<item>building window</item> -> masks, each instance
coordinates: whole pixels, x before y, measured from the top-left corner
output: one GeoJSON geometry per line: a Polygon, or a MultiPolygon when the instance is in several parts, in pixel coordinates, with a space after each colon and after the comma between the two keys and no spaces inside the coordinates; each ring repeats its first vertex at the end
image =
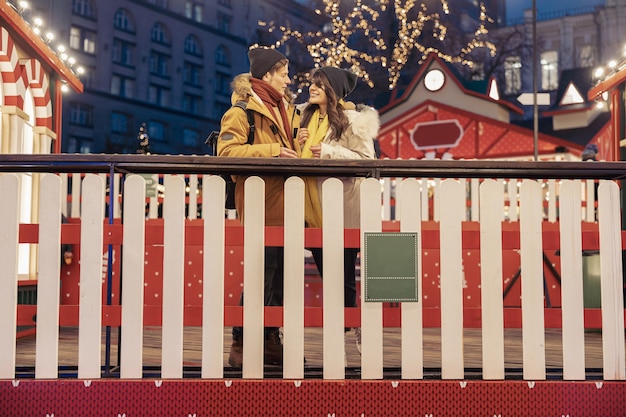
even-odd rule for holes
{"type": "Polygon", "coordinates": [[[202,97],[189,94],[184,94],[183,99],[182,106],[184,111],[191,114],[198,115],[201,113],[201,109],[202,97]]]}
{"type": "Polygon", "coordinates": [[[72,5],[72,10],[73,14],[81,16],[90,19],[95,19],[96,17],[95,8],[90,0],[73,0],[72,5]]]}
{"type": "Polygon", "coordinates": [[[110,90],[111,94],[127,98],[133,98],[134,94],[133,95],[134,85],[134,80],[130,78],[119,75],[114,74],[111,79],[111,88],[110,90]]]}
{"type": "Polygon", "coordinates": [[[134,20],[127,10],[123,9],[119,9],[115,12],[114,19],[114,28],[127,32],[134,33],[135,31],[135,27],[134,20]]]}
{"type": "Polygon", "coordinates": [[[170,56],[154,51],[152,51],[150,55],[150,74],[157,75],[163,77],[169,77],[169,68],[170,56]]]}
{"type": "Polygon", "coordinates": [[[70,116],[69,120],[71,124],[87,127],[93,127],[93,108],[87,105],[79,103],[70,103],[70,116]]]}
{"type": "Polygon", "coordinates": [[[231,0],[218,0],[218,4],[222,6],[231,7],[231,0]]]}
{"type": "Polygon", "coordinates": [[[194,147],[198,146],[199,142],[199,132],[196,130],[188,128],[183,129],[183,145],[186,146],[190,147],[194,147]]]}
{"type": "Polygon", "coordinates": [[[166,126],[164,123],[155,121],[148,121],[148,134],[151,140],[160,141],[162,142],[166,140],[166,126]]]}
{"type": "Polygon", "coordinates": [[[579,48],[578,57],[578,67],[585,68],[592,67],[596,65],[596,48],[591,45],[584,45],[579,48]]]}
{"type": "Polygon", "coordinates": [[[541,88],[544,90],[554,90],[558,88],[558,51],[547,51],[541,53],[540,64],[541,62],[541,88]]]}
{"type": "Polygon", "coordinates": [[[185,62],[184,64],[183,77],[184,83],[189,85],[196,86],[201,86],[201,75],[202,67],[198,65],[189,62],[185,62]]]}
{"type": "Polygon", "coordinates": [[[166,45],[170,45],[170,39],[169,34],[165,27],[162,23],[158,22],[153,25],[151,32],[151,39],[153,42],[162,44],[166,45]]]}
{"type": "Polygon", "coordinates": [[[148,3],[161,7],[167,9],[168,7],[168,0],[148,0],[148,3]]]}
{"type": "Polygon", "coordinates": [[[114,39],[112,49],[112,58],[113,62],[119,64],[129,66],[133,66],[133,60],[135,45],[125,41],[118,39],[114,39]]]}
{"type": "Polygon", "coordinates": [[[128,134],[130,133],[132,122],[132,117],[127,114],[113,111],[111,114],[111,118],[110,125],[112,133],[128,134]]]}
{"type": "Polygon", "coordinates": [[[228,14],[222,12],[218,12],[217,15],[217,29],[224,32],[229,33],[230,33],[231,29],[232,16],[228,14]]]}
{"type": "Polygon", "coordinates": [[[229,53],[228,49],[224,46],[223,45],[219,45],[216,50],[215,55],[215,60],[217,64],[222,65],[229,65],[230,63],[229,53]]]}
{"type": "Polygon", "coordinates": [[[520,57],[506,57],[504,64],[505,86],[505,94],[508,95],[516,94],[520,91],[522,86],[521,81],[521,73],[522,65],[520,57]]]}
{"type": "Polygon", "coordinates": [[[188,0],[185,4],[185,15],[187,18],[195,20],[197,22],[202,22],[203,6],[202,4],[197,2],[188,0]]]}
{"type": "Polygon", "coordinates": [[[74,136],[69,136],[68,140],[66,152],[69,153],[82,153],[84,154],[92,152],[93,142],[91,139],[74,136]]]}
{"type": "Polygon", "coordinates": [[[96,48],[96,36],[95,32],[91,31],[78,27],[73,26],[70,30],[70,48],[76,50],[91,54],[95,54],[96,48]]]}
{"type": "Polygon", "coordinates": [[[148,93],[148,102],[155,104],[165,107],[169,105],[169,98],[170,90],[164,87],[153,84],[149,86],[148,93]]]}
{"type": "Polygon", "coordinates": [[[231,76],[228,74],[217,72],[215,76],[215,92],[219,94],[228,95],[230,94],[230,84],[231,76]]]}
{"type": "Polygon", "coordinates": [[[184,52],[188,54],[197,56],[201,57],[203,54],[202,47],[200,41],[197,36],[193,35],[188,35],[184,42],[184,52]]]}

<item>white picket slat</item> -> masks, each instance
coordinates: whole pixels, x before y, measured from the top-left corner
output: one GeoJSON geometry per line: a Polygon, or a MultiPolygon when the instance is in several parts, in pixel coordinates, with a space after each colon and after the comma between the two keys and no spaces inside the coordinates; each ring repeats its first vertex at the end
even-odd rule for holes
{"type": "Polygon", "coordinates": [[[122,258],[123,262],[121,266],[122,280],[122,316],[121,337],[123,342],[121,345],[120,378],[142,378],[143,352],[144,261],[145,255],[145,197],[146,181],[141,175],[130,175],[124,182],[124,210],[122,258]]]}
{"type": "Polygon", "coordinates": [[[183,176],[171,175],[165,175],[164,184],[166,192],[163,205],[164,229],[163,283],[162,338],[162,378],[182,378],[183,372],[183,331],[184,295],[184,258],[185,236],[185,182],[183,176]]]}
{"type": "Polygon", "coordinates": [[[285,276],[284,289],[284,354],[283,377],[291,379],[304,379],[304,270],[303,266],[304,252],[304,181],[298,177],[290,177],[285,182],[285,213],[289,213],[285,218],[284,238],[285,276]]]}
{"type": "Polygon", "coordinates": [[[560,234],[561,286],[562,312],[563,367],[564,380],[585,380],[585,374],[583,279],[581,217],[580,181],[565,180],[560,187],[560,199],[561,203],[559,228],[560,234]]]}
{"type": "Polygon", "coordinates": [[[520,236],[521,268],[522,318],[523,370],[523,378],[527,380],[542,380],[546,379],[545,358],[544,294],[542,231],[542,195],[541,188],[536,181],[524,180],[520,188],[520,236]]]}
{"type": "Polygon", "coordinates": [[[58,378],[59,322],[60,284],[61,252],[60,248],[61,218],[61,180],[57,175],[47,174],[42,177],[41,182],[39,204],[39,273],[37,287],[38,294],[45,294],[45,297],[37,297],[37,325],[35,359],[35,378],[58,378]]]}
{"type": "Polygon", "coordinates": [[[202,180],[203,190],[202,208],[203,228],[203,255],[202,340],[202,378],[223,378],[224,324],[224,300],[225,224],[224,216],[225,194],[225,181],[218,175],[205,175],[202,180]]]}
{"type": "Polygon", "coordinates": [[[263,379],[264,360],[263,356],[264,340],[264,266],[265,252],[264,233],[265,211],[265,184],[260,177],[252,176],[247,179],[244,185],[244,219],[245,223],[244,232],[244,305],[243,310],[244,332],[244,344],[242,377],[248,379],[263,379]]]}
{"type": "MultiPolygon", "coordinates": [[[[336,178],[331,178],[324,181],[322,189],[323,232],[322,236],[323,254],[323,329],[323,379],[345,379],[344,348],[344,324],[345,320],[344,307],[344,225],[343,182],[336,178]]],[[[378,197],[380,203],[380,191],[378,197]]],[[[377,215],[380,217],[380,210],[377,215]]]]}
{"type": "Polygon", "coordinates": [[[599,197],[599,221],[601,288],[603,360],[603,379],[608,380],[622,380],[626,379],[624,328],[623,272],[622,261],[621,226],[620,193],[618,186],[615,182],[604,180],[600,182],[598,191],[599,197]]]}
{"type": "Polygon", "coordinates": [[[464,278],[462,263],[462,222],[465,218],[465,188],[458,182],[452,179],[445,179],[439,187],[441,206],[447,208],[441,212],[440,225],[440,258],[441,325],[442,379],[464,379],[463,341],[463,282],[464,278]]]}
{"type": "Polygon", "coordinates": [[[0,353],[0,379],[13,379],[15,375],[16,355],[16,336],[17,300],[18,245],[19,239],[19,178],[13,174],[2,174],[0,178],[0,194],[5,201],[0,206],[0,258],[1,265],[0,272],[0,335],[0,353]]]}
{"type": "Polygon", "coordinates": [[[493,180],[485,180],[480,187],[480,249],[481,293],[482,341],[482,355],[483,379],[494,380],[504,380],[504,328],[503,305],[503,293],[502,228],[502,204],[504,197],[504,188],[501,182],[493,180]]]}
{"type": "Polygon", "coordinates": [[[422,282],[422,244],[420,198],[420,182],[410,178],[401,182],[399,191],[402,195],[402,213],[404,213],[400,219],[401,233],[417,233],[417,256],[419,256],[417,273],[418,281],[418,294],[420,302],[406,302],[401,304],[402,325],[401,330],[401,371],[402,379],[423,379],[423,343],[422,282]]]}
{"type": "MultiPolygon", "coordinates": [[[[383,330],[382,303],[364,302],[364,285],[361,285],[361,332],[362,350],[361,367],[363,379],[383,379],[383,330]]],[[[360,192],[361,192],[360,215],[361,230],[360,247],[364,248],[364,232],[382,232],[382,223],[379,209],[381,188],[379,181],[374,178],[368,178],[361,183],[360,192]]]]}
{"type": "Polygon", "coordinates": [[[105,186],[104,180],[98,175],[88,174],[83,181],[80,252],[81,259],[79,322],[78,378],[100,378],[101,354],[102,304],[102,269],[104,206],[105,186]]]}

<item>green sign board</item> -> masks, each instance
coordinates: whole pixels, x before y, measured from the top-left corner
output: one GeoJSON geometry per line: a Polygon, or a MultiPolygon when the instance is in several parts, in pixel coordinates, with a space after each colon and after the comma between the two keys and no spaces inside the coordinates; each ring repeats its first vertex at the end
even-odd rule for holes
{"type": "Polygon", "coordinates": [[[146,197],[150,198],[152,197],[156,197],[157,195],[158,176],[154,174],[138,174],[140,175],[144,178],[146,186],[146,197]]]}
{"type": "Polygon", "coordinates": [[[362,275],[365,297],[365,302],[419,302],[418,287],[418,233],[386,232],[368,233],[367,231],[364,235],[364,243],[362,275]]]}

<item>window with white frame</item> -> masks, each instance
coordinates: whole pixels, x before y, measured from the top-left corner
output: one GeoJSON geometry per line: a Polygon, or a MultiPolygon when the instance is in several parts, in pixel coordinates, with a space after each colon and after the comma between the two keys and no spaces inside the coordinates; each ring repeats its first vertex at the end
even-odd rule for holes
{"type": "Polygon", "coordinates": [[[230,33],[231,31],[232,16],[228,14],[222,12],[218,12],[217,15],[217,29],[223,32],[230,33]]]}
{"type": "Polygon", "coordinates": [[[114,19],[114,28],[127,32],[134,33],[135,31],[135,25],[134,20],[131,15],[126,9],[120,8],[115,12],[114,19]]]}
{"type": "Polygon", "coordinates": [[[197,130],[188,128],[184,128],[183,131],[183,145],[185,146],[194,147],[198,146],[199,142],[199,133],[197,130]]]}
{"type": "Polygon", "coordinates": [[[182,105],[183,111],[188,112],[186,113],[197,115],[201,113],[202,96],[199,96],[186,93],[183,96],[183,100],[182,105]]]}
{"type": "Polygon", "coordinates": [[[70,107],[69,122],[72,124],[87,127],[93,127],[93,107],[82,103],[75,103],[70,103],[70,107]]]}
{"type": "Polygon", "coordinates": [[[162,142],[166,140],[166,131],[167,127],[164,123],[152,120],[148,122],[147,130],[148,128],[148,134],[151,140],[160,141],[162,142]]]}
{"type": "Polygon", "coordinates": [[[129,134],[131,129],[132,121],[132,117],[128,114],[120,112],[113,111],[111,114],[110,127],[112,132],[114,133],[129,134]]]}
{"type": "Polygon", "coordinates": [[[521,79],[521,73],[522,67],[521,58],[518,56],[511,57],[506,57],[504,64],[505,88],[505,94],[508,95],[516,94],[520,92],[522,86],[521,79]]]}
{"type": "Polygon", "coordinates": [[[595,66],[597,57],[596,48],[592,45],[586,44],[588,45],[583,45],[579,47],[578,54],[578,66],[582,68],[586,68],[595,66]]]}
{"type": "Polygon", "coordinates": [[[184,45],[184,52],[191,55],[198,56],[203,56],[203,52],[201,43],[199,39],[196,35],[190,34],[185,38],[184,45]]]}
{"type": "Polygon", "coordinates": [[[114,63],[121,64],[127,66],[133,66],[133,60],[135,45],[129,42],[120,39],[114,38],[112,45],[112,60],[114,63]]]}
{"type": "Polygon", "coordinates": [[[70,30],[70,40],[69,44],[71,49],[78,50],[87,53],[91,54],[95,54],[96,48],[96,33],[92,31],[82,28],[76,26],[72,26],[70,30]]]}
{"type": "Polygon", "coordinates": [[[185,61],[183,69],[183,79],[184,83],[189,85],[196,86],[201,86],[201,81],[202,67],[196,64],[185,61]]]}
{"type": "Polygon", "coordinates": [[[162,44],[166,45],[170,45],[170,38],[169,33],[164,25],[160,22],[156,22],[152,27],[151,34],[151,39],[153,42],[162,44]]]}
{"type": "Polygon", "coordinates": [[[151,51],[149,65],[151,74],[156,75],[163,77],[169,77],[169,66],[171,58],[170,56],[156,51],[151,51]]]}
{"type": "Polygon", "coordinates": [[[161,86],[153,84],[149,86],[148,93],[148,101],[151,103],[156,104],[160,106],[165,107],[169,105],[169,101],[170,91],[168,88],[161,86]]]}
{"type": "Polygon", "coordinates": [[[216,48],[215,57],[215,62],[220,65],[230,65],[230,55],[228,50],[224,45],[220,45],[216,48]]]}
{"type": "Polygon", "coordinates": [[[72,0],[72,13],[89,19],[95,19],[96,15],[95,8],[91,0],[72,0]]]}
{"type": "Polygon", "coordinates": [[[133,98],[134,86],[134,79],[125,76],[114,74],[111,79],[111,86],[110,90],[111,94],[127,98],[133,98]]]}
{"type": "Polygon", "coordinates": [[[546,51],[541,53],[540,61],[541,67],[541,90],[555,90],[558,86],[558,51],[546,51]]]}

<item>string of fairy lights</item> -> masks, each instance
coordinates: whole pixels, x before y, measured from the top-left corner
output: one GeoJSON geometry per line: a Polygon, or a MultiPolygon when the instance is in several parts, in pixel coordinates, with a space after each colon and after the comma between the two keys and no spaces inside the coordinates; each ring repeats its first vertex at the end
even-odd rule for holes
{"type": "MultiPolygon", "coordinates": [[[[326,16],[328,21],[323,30],[302,32],[285,25],[277,25],[273,22],[260,21],[259,25],[266,28],[270,33],[279,32],[280,36],[271,47],[278,48],[293,40],[305,47],[314,63],[315,68],[328,65],[342,67],[348,67],[370,87],[375,87],[368,70],[373,65],[379,65],[388,72],[388,89],[393,89],[397,84],[404,66],[408,63],[414,51],[418,52],[420,64],[429,54],[434,53],[447,62],[458,63],[472,67],[473,61],[468,57],[476,48],[486,48],[493,57],[497,52],[494,44],[483,39],[488,32],[487,25],[494,22],[487,14],[486,7],[481,2],[478,26],[467,41],[456,54],[446,53],[439,48],[427,45],[424,41],[425,30],[432,28],[432,37],[439,42],[445,42],[448,31],[443,18],[451,13],[447,0],[440,0],[443,17],[438,11],[432,12],[421,2],[418,7],[416,0],[376,0],[374,8],[360,0],[354,0],[354,6],[342,14],[341,0],[323,0],[324,8],[315,10],[317,14],[326,16]],[[397,30],[393,47],[389,49],[383,38],[382,33],[375,25],[381,13],[386,11],[391,1],[393,2],[393,12],[397,30]],[[356,37],[366,42],[349,42],[356,37]]],[[[307,85],[306,74],[297,74],[295,80],[299,87],[307,85]]]]}

